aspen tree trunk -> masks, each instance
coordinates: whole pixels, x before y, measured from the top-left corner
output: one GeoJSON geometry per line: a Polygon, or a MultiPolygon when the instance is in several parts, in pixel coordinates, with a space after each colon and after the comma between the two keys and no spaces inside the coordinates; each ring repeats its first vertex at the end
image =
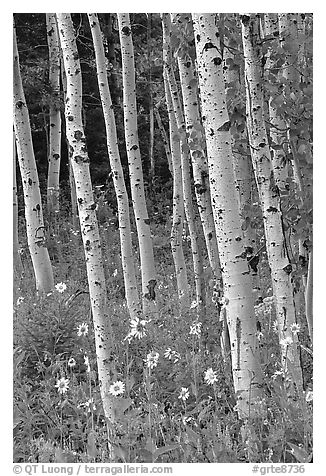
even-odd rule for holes
{"type": "Polygon", "coordinates": [[[56,21],[55,13],[46,13],[47,34],[49,50],[49,81],[51,89],[51,101],[49,107],[49,144],[48,167],[47,198],[47,207],[50,214],[59,212],[59,196],[60,192],[59,183],[60,168],[61,148],[61,115],[59,102],[60,86],[60,47],[56,21]]]}
{"type": "MultiPolygon", "coordinates": [[[[180,76],[180,80],[183,102],[186,129],[192,164],[195,191],[201,222],[203,227],[206,246],[209,260],[215,279],[221,279],[221,274],[214,220],[209,187],[209,179],[207,158],[205,152],[206,145],[201,123],[198,93],[198,80],[196,76],[195,67],[191,58],[180,50],[177,58],[180,76]]],[[[179,14],[175,19],[176,25],[183,22],[179,14]]],[[[187,21],[191,20],[191,16],[187,15],[185,19],[187,21]]]]}
{"type": "MultiPolygon", "coordinates": [[[[70,191],[71,207],[71,214],[73,229],[76,230],[79,228],[78,207],[76,193],[76,187],[73,173],[73,169],[70,161],[68,156],[69,180],[70,191]]],[[[63,93],[64,103],[66,103],[67,91],[67,79],[66,74],[64,68],[63,59],[61,53],[60,62],[61,78],[63,89],[63,93]]],[[[69,157],[69,143],[65,132],[64,131],[66,146],[67,144],[68,155],[69,157]]],[[[63,130],[66,131],[65,124],[63,130]]],[[[74,237],[75,240],[75,234],[74,237]]]]}
{"type": "MultiPolygon", "coordinates": [[[[273,97],[269,97],[269,104],[270,129],[271,149],[271,157],[275,181],[281,192],[286,191],[288,187],[288,167],[285,154],[287,139],[287,126],[284,120],[277,112],[278,107],[273,97]]],[[[272,36],[278,33],[278,19],[276,14],[265,14],[264,18],[265,30],[265,36],[272,36]]],[[[272,57],[272,49],[270,46],[268,53],[266,64],[266,69],[269,70],[273,68],[274,64],[272,57]]],[[[278,82],[279,94],[282,95],[282,84],[278,82]]],[[[275,88],[275,82],[271,83],[275,88]]]]}
{"type": "Polygon", "coordinates": [[[308,277],[307,275],[306,293],[305,300],[306,306],[305,311],[306,309],[306,317],[308,325],[309,333],[311,340],[312,343],[313,341],[313,251],[311,250],[309,254],[308,277]]]}
{"type": "Polygon", "coordinates": [[[190,302],[189,289],[186,266],[182,244],[182,240],[184,217],[184,202],[183,197],[180,138],[173,108],[171,94],[165,72],[163,72],[165,92],[169,122],[170,140],[170,144],[173,173],[173,213],[171,233],[171,249],[175,268],[179,301],[181,310],[189,309],[190,302]]]}
{"type": "MultiPolygon", "coordinates": [[[[252,183],[253,173],[251,159],[247,154],[237,150],[237,142],[247,140],[246,130],[242,132],[237,130],[234,138],[231,130],[233,157],[233,166],[239,202],[239,206],[242,222],[243,237],[245,246],[250,254],[250,248],[254,250],[256,243],[255,234],[248,220],[247,206],[251,204],[252,200],[252,183]]],[[[224,75],[226,96],[228,97],[228,92],[229,88],[234,91],[236,85],[240,82],[239,77],[239,73],[235,68],[231,69],[229,65],[234,63],[234,56],[232,48],[230,48],[228,35],[224,35],[223,38],[224,43],[223,54],[223,71],[224,75]]]]}
{"type": "Polygon", "coordinates": [[[89,21],[92,34],[96,60],[98,82],[104,117],[106,130],[108,152],[118,206],[118,214],[122,264],[127,304],[131,318],[139,317],[141,310],[141,305],[138,294],[134,263],[131,235],[129,208],[129,202],[125,184],[118,145],[116,126],[106,68],[106,60],[104,51],[100,26],[97,14],[88,14],[89,21]]]}
{"type": "Polygon", "coordinates": [[[23,268],[20,254],[19,253],[19,246],[18,223],[18,206],[17,191],[16,168],[16,144],[15,133],[13,133],[13,256],[14,270],[17,276],[20,277],[23,271],[23,268]]]}
{"type": "Polygon", "coordinates": [[[150,46],[151,36],[152,14],[147,12],[147,48],[148,74],[148,83],[149,105],[149,174],[152,185],[155,175],[154,147],[154,113],[153,98],[152,83],[151,60],[151,44],[150,46]]]}
{"type": "Polygon", "coordinates": [[[266,245],[272,280],[277,316],[279,336],[282,353],[282,364],[290,383],[290,394],[295,386],[298,392],[302,392],[302,373],[299,356],[297,335],[292,333],[291,326],[296,323],[296,319],[291,278],[291,272],[292,268],[288,256],[283,229],[279,191],[276,185],[271,164],[271,158],[263,113],[263,93],[261,59],[258,44],[260,40],[258,28],[258,21],[259,15],[241,15],[243,43],[245,62],[247,125],[254,170],[262,208],[266,240],[266,245]]]}
{"type": "Polygon", "coordinates": [[[172,176],[173,176],[173,169],[171,156],[171,152],[169,144],[169,142],[165,129],[163,125],[159,111],[157,107],[155,107],[154,110],[154,114],[160,131],[165,151],[168,163],[169,170],[172,176]]]}
{"type": "Polygon", "coordinates": [[[118,13],[119,30],[122,58],[123,94],[124,119],[125,135],[133,205],[139,243],[142,280],[142,288],[143,310],[144,316],[149,315],[155,312],[156,298],[156,294],[155,290],[156,284],[155,267],[152,241],[144,189],[142,166],[140,151],[139,146],[137,120],[136,91],[135,78],[134,55],[129,14],[118,13]]]}
{"type": "Polygon", "coordinates": [[[39,182],[33,147],[28,110],[23,89],[21,76],[20,74],[19,59],[15,29],[14,31],[14,69],[13,73],[14,79],[14,92],[13,105],[14,125],[19,163],[24,193],[26,227],[28,244],[34,270],[36,282],[36,288],[38,293],[49,293],[53,288],[54,284],[52,268],[46,244],[45,230],[43,218],[42,204],[39,186],[39,182]]]}
{"type": "Polygon", "coordinates": [[[258,409],[256,402],[262,395],[262,375],[257,345],[256,330],[256,323],[252,290],[252,280],[244,254],[241,223],[234,181],[231,144],[230,125],[225,98],[225,88],[223,76],[223,67],[217,30],[215,24],[215,15],[199,13],[193,15],[203,123],[205,129],[212,202],[224,288],[224,294],[230,338],[232,367],[234,387],[237,395],[237,409],[240,418],[246,419],[258,409]]]}
{"type": "Polygon", "coordinates": [[[195,224],[195,218],[193,208],[190,174],[188,146],[186,140],[184,119],[178,90],[172,66],[172,57],[170,45],[170,33],[171,21],[168,14],[163,14],[162,18],[163,26],[163,44],[166,45],[163,52],[163,68],[165,73],[166,83],[169,89],[172,102],[173,111],[177,126],[177,132],[180,136],[182,181],[184,205],[185,214],[188,225],[191,244],[196,292],[196,297],[198,316],[203,314],[203,306],[205,298],[205,293],[204,282],[202,276],[203,270],[201,253],[198,242],[198,235],[195,224]]]}
{"type": "Polygon", "coordinates": [[[101,246],[90,174],[89,167],[89,162],[82,120],[82,83],[80,63],[77,48],[74,29],[70,14],[56,13],[64,64],[67,80],[67,94],[65,106],[65,113],[67,133],[69,144],[69,155],[75,177],[80,225],[84,248],[91,305],[93,318],[95,337],[98,372],[102,402],[107,423],[109,442],[109,448],[112,452],[112,434],[114,419],[113,402],[109,392],[113,370],[112,355],[112,338],[111,325],[108,312],[105,277],[102,259],[101,246]]]}

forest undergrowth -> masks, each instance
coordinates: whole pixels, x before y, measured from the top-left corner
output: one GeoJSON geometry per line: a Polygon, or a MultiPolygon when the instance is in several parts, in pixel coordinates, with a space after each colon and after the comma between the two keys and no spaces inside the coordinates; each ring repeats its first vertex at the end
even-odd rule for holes
{"type": "MultiPolygon", "coordinates": [[[[286,393],[292,375],[282,372],[269,272],[266,258],[261,260],[257,279],[255,312],[259,323],[257,328],[264,379],[264,397],[257,404],[258,411],[244,424],[237,417],[229,356],[222,355],[219,336],[221,326],[214,297],[214,286],[208,263],[205,267],[206,301],[205,315],[198,319],[195,300],[187,313],[180,313],[169,241],[169,201],[161,200],[159,211],[152,211],[153,223],[152,230],[157,272],[157,313],[149,320],[130,321],[124,297],[124,287],[120,256],[119,234],[114,213],[105,208],[98,210],[109,306],[109,317],[113,329],[115,377],[110,388],[114,401],[116,419],[112,444],[117,462],[193,463],[270,462],[304,463],[312,460],[312,360],[303,305],[298,301],[300,322],[292,332],[298,334],[303,370],[305,392],[290,400],[286,393]]],[[[48,247],[55,275],[55,291],[37,298],[27,243],[21,240],[20,253],[24,267],[23,276],[14,276],[14,462],[109,462],[106,424],[101,402],[97,373],[94,335],[83,250],[79,231],[74,229],[69,216],[64,213],[57,217],[55,226],[48,235],[48,247]]],[[[185,233],[184,246],[188,265],[191,270],[191,250],[185,233]]],[[[137,236],[134,232],[135,257],[137,257],[137,236]]],[[[20,224],[21,237],[25,236],[23,220],[20,224]]]]}

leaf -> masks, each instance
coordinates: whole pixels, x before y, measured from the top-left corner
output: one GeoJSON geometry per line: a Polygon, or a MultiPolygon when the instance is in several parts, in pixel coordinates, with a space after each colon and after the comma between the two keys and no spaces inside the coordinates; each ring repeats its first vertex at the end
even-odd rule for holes
{"type": "Polygon", "coordinates": [[[112,448],[115,456],[116,456],[121,459],[124,463],[126,463],[128,458],[127,457],[127,449],[120,445],[119,445],[112,443],[111,444],[112,448]]]}
{"type": "Polygon", "coordinates": [[[156,461],[158,457],[170,451],[172,451],[179,448],[181,446],[178,444],[172,444],[174,445],[169,445],[156,449],[156,450],[153,455],[154,459],[154,463],[156,461]]]}
{"type": "Polygon", "coordinates": [[[310,455],[302,448],[301,448],[294,444],[288,442],[289,447],[290,445],[291,451],[288,452],[293,455],[297,460],[298,462],[302,463],[306,463],[310,461],[312,456],[310,453],[310,455]]]}
{"type": "Polygon", "coordinates": [[[146,448],[142,448],[139,452],[139,457],[138,455],[137,460],[141,459],[141,462],[148,463],[154,462],[153,461],[153,457],[152,453],[147,450],[146,448]]]}
{"type": "Polygon", "coordinates": [[[90,430],[90,431],[87,438],[87,453],[90,458],[96,458],[98,453],[96,446],[96,433],[94,430],[90,430]]]}
{"type": "Polygon", "coordinates": [[[120,413],[124,413],[131,405],[132,403],[132,399],[130,398],[119,398],[114,402],[115,410],[120,413]]]}
{"type": "Polygon", "coordinates": [[[186,427],[186,432],[189,442],[193,443],[196,447],[198,443],[198,441],[200,437],[196,432],[189,427],[186,427]]]}
{"type": "Polygon", "coordinates": [[[197,391],[196,387],[192,381],[191,383],[191,387],[193,395],[197,396],[197,391]]]}
{"type": "Polygon", "coordinates": [[[146,444],[145,449],[151,453],[152,454],[154,454],[156,450],[156,447],[151,437],[149,437],[146,442],[146,444]]]}

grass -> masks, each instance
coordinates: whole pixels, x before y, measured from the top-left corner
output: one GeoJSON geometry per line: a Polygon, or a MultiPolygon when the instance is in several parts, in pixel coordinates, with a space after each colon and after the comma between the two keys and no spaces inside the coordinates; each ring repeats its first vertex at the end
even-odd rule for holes
{"type": "MultiPolygon", "coordinates": [[[[117,462],[309,462],[312,454],[312,405],[310,394],[312,371],[307,330],[302,316],[299,337],[303,348],[302,357],[306,393],[290,401],[286,393],[287,377],[279,373],[279,347],[273,327],[274,311],[272,300],[266,299],[255,309],[261,325],[260,349],[265,379],[265,398],[260,402],[261,413],[244,426],[237,418],[230,366],[222,357],[219,335],[221,329],[213,299],[213,287],[207,272],[207,308],[203,332],[195,334],[189,332],[196,319],[196,308],[183,315],[179,313],[173,265],[168,244],[167,226],[161,220],[153,225],[155,256],[158,267],[158,314],[145,326],[146,334],[143,338],[124,339],[130,330],[128,312],[125,304],[122,272],[119,257],[119,234],[114,220],[100,220],[110,315],[114,335],[115,381],[123,382],[124,392],[115,397],[116,422],[114,448],[117,462]],[[159,354],[157,364],[149,368],[145,361],[151,351],[159,354]],[[203,378],[210,367],[215,372],[216,378],[211,385],[203,378]]],[[[54,289],[52,294],[42,298],[36,296],[32,270],[25,241],[21,241],[24,279],[15,278],[14,301],[14,462],[109,462],[106,424],[101,402],[97,376],[95,347],[84,259],[80,236],[73,230],[68,217],[61,217],[48,244],[54,268],[56,283],[63,282],[68,287],[61,293],[54,289]],[[61,378],[69,379],[67,392],[60,393],[56,385],[61,378]],[[78,327],[88,323],[88,334],[78,336],[78,327]]],[[[268,298],[269,278],[262,263],[261,286],[263,298],[268,298]]],[[[188,249],[189,272],[191,276],[190,254],[188,249]]],[[[22,223],[20,236],[25,237],[22,223]]]]}

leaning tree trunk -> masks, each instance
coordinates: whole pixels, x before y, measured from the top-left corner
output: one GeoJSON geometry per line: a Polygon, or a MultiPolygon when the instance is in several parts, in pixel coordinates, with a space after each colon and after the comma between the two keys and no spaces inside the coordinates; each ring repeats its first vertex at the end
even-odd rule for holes
{"type": "Polygon", "coordinates": [[[237,408],[240,418],[246,419],[257,410],[256,399],[262,397],[262,375],[257,345],[256,326],[252,288],[252,280],[244,253],[241,225],[241,221],[235,187],[232,160],[230,125],[225,98],[225,88],[223,76],[223,67],[214,14],[208,14],[199,13],[193,15],[203,123],[205,129],[212,201],[224,287],[224,296],[230,337],[233,378],[234,385],[237,396],[237,408]]]}
{"type": "Polygon", "coordinates": [[[53,273],[49,256],[46,244],[45,230],[43,218],[42,204],[38,176],[33,147],[28,110],[23,89],[22,81],[20,73],[19,60],[16,38],[16,34],[14,29],[14,88],[13,109],[15,134],[17,147],[17,151],[24,194],[26,228],[28,245],[32,261],[36,282],[36,288],[38,293],[49,293],[53,288],[54,284],[53,273]]]}
{"type": "Polygon", "coordinates": [[[130,21],[129,14],[122,13],[118,13],[119,30],[122,58],[123,96],[124,117],[125,137],[129,168],[132,198],[139,243],[142,281],[143,312],[145,316],[155,312],[156,296],[155,288],[156,284],[155,267],[152,240],[145,196],[142,166],[138,136],[136,96],[134,54],[130,21]]]}
{"type": "Polygon", "coordinates": [[[109,443],[112,443],[112,425],[114,421],[114,413],[112,397],[110,397],[109,388],[113,377],[112,344],[112,334],[107,302],[106,287],[100,240],[89,167],[89,159],[87,151],[86,142],[82,120],[82,85],[81,70],[73,25],[70,14],[56,13],[64,64],[67,78],[67,94],[65,107],[66,131],[69,144],[69,156],[75,179],[80,225],[84,248],[94,328],[99,381],[102,401],[108,429],[109,443]]]}
{"type": "Polygon", "coordinates": [[[141,305],[138,292],[135,271],[131,235],[129,208],[129,201],[126,189],[118,145],[115,119],[107,76],[106,65],[106,61],[102,39],[100,26],[97,14],[89,14],[88,16],[92,34],[96,59],[98,82],[104,117],[107,137],[107,146],[117,201],[121,251],[121,256],[127,304],[131,318],[139,317],[141,310],[141,305]]]}
{"type": "Polygon", "coordinates": [[[59,183],[60,168],[61,146],[61,131],[60,92],[60,47],[56,21],[55,13],[46,13],[47,32],[49,51],[49,82],[51,90],[51,96],[49,108],[49,142],[48,165],[47,200],[47,208],[50,215],[59,212],[59,196],[60,192],[59,183]]]}
{"type": "Polygon", "coordinates": [[[263,112],[263,90],[261,60],[259,48],[259,15],[242,15],[241,19],[245,64],[247,125],[254,170],[262,208],[266,240],[266,245],[269,263],[271,270],[272,283],[277,315],[279,337],[282,351],[282,365],[287,377],[290,395],[295,386],[300,394],[302,390],[302,373],[298,345],[298,339],[296,333],[292,333],[291,327],[296,323],[296,319],[291,278],[292,267],[288,255],[283,229],[282,215],[279,190],[275,182],[271,161],[271,157],[263,112]]]}

